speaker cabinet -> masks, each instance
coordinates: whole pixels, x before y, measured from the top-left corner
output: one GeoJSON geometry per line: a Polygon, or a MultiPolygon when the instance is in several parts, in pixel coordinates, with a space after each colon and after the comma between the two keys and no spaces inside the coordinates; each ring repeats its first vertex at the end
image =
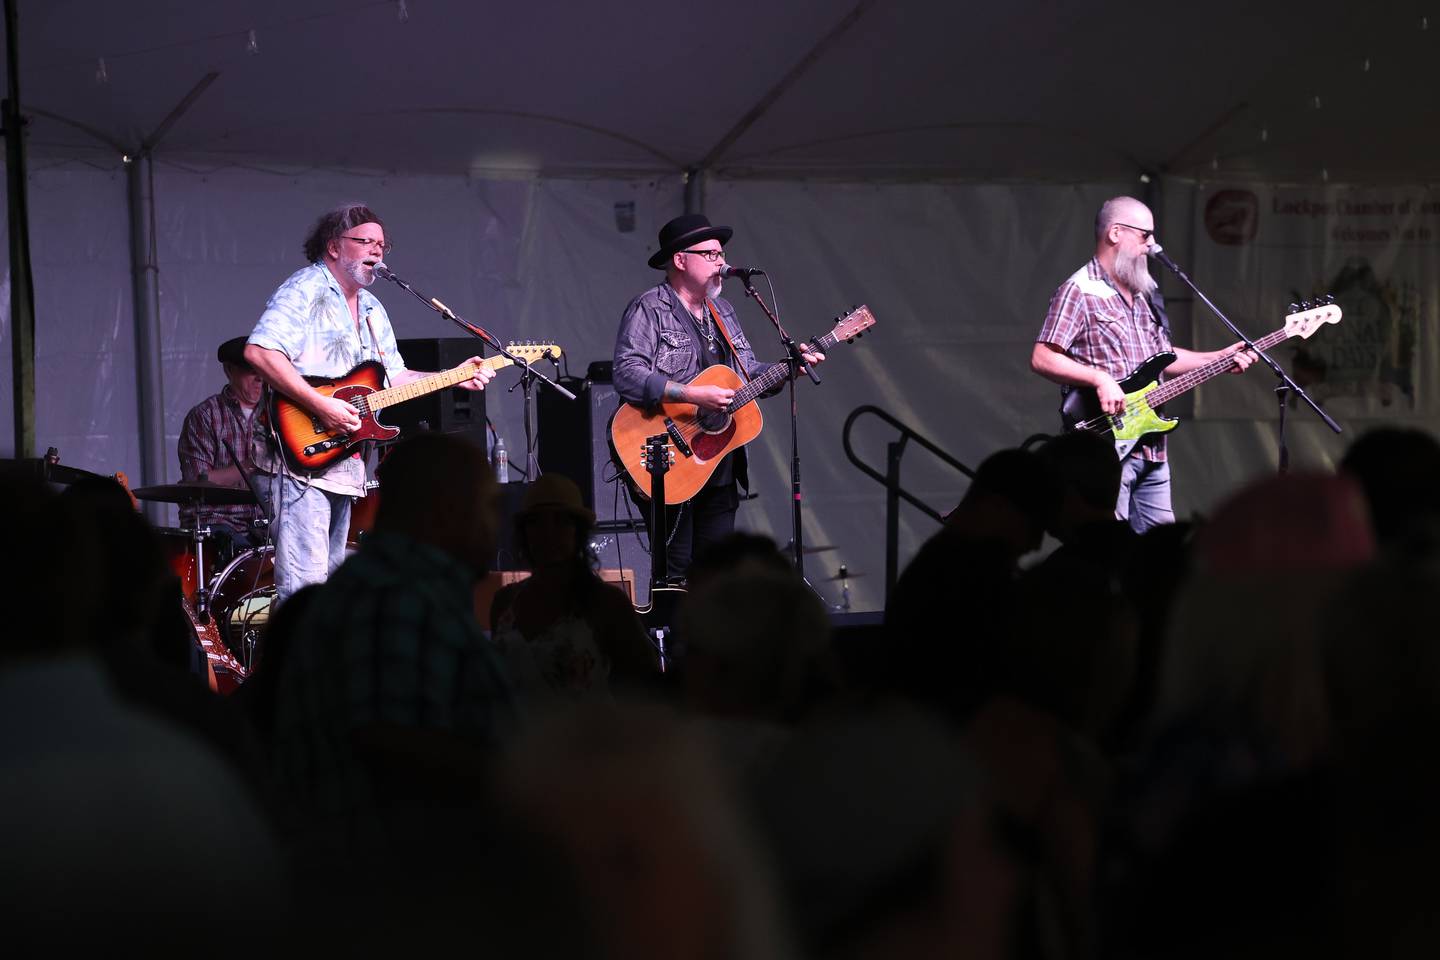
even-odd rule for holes
{"type": "Polygon", "coordinates": [[[650,568],[643,519],[630,500],[610,458],[607,426],[620,401],[612,385],[593,376],[587,379],[569,378],[562,383],[578,396],[574,402],[544,388],[536,390],[539,465],[542,473],[559,473],[573,479],[579,487],[586,506],[596,513],[598,530],[592,542],[604,568],[633,569],[640,595],[648,596],[650,568]]]}
{"type": "MultiPolygon", "coordinates": [[[[452,387],[386,408],[380,415],[383,421],[402,430],[402,437],[423,430],[466,434],[483,449],[487,449],[486,432],[485,393],[452,387]]],[[[437,371],[453,368],[470,357],[481,354],[481,341],[471,338],[424,338],[400,340],[398,345],[407,368],[414,370],[437,371]]]]}

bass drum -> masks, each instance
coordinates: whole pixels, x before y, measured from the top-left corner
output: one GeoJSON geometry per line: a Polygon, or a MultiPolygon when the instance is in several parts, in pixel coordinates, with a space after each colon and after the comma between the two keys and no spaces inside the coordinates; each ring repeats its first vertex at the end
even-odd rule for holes
{"type": "Polygon", "coordinates": [[[210,594],[210,616],[220,641],[247,673],[252,670],[257,659],[260,639],[275,603],[276,593],[274,582],[274,546],[267,545],[242,552],[224,568],[212,584],[210,594]]]}

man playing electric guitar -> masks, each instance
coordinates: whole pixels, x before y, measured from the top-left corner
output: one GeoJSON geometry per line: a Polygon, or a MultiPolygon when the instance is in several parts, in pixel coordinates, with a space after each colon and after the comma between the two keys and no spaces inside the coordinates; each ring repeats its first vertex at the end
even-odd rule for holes
{"type": "MultiPolygon", "coordinates": [[[[736,393],[730,388],[689,383],[704,369],[715,364],[726,364],[747,380],[768,366],[757,361],[729,302],[719,296],[725,263],[723,246],[734,233],[730,227],[712,226],[706,216],[690,213],[671,220],[659,231],[659,249],[648,261],[651,268],[665,270],[666,280],[633,299],[622,316],[614,353],[614,386],[623,400],[643,408],[653,408],[664,402],[694,403],[702,410],[724,412],[736,393]]],[[[749,486],[744,448],[726,456],[697,495],[668,511],[666,531],[650,530],[651,543],[666,543],[669,571],[673,578],[684,578],[692,557],[733,531],[739,500],[737,483],[749,486]]],[[[630,488],[630,494],[649,522],[648,492],[630,488]]],[[[823,362],[824,353],[802,353],[806,364],[823,362]]]]}
{"type": "MultiPolygon", "coordinates": [[[[1158,284],[1148,272],[1147,253],[1154,230],[1153,214],[1145,204],[1129,196],[1109,199],[1097,213],[1095,257],[1057,288],[1031,354],[1033,371],[1069,389],[1088,388],[1095,390],[1101,410],[1107,414],[1121,413],[1126,395],[1117,382],[1158,352],[1173,351],[1177,359],[1165,369],[1166,375],[1175,376],[1228,356],[1233,357],[1233,372],[1243,372],[1256,358],[1239,343],[1218,351],[1197,352],[1171,346],[1166,317],[1156,295],[1158,284]]],[[[1124,461],[1116,515],[1138,532],[1174,521],[1164,433],[1147,436],[1124,461]]]]}
{"type": "MultiPolygon", "coordinates": [[[[245,348],[244,357],[272,390],[279,391],[311,415],[317,429],[347,435],[361,429],[362,419],[352,403],[317,391],[304,377],[340,377],[366,359],[381,362],[392,386],[411,382],[426,375],[406,368],[383,304],[367,289],[376,281],[374,266],[390,248],[382,221],[366,205],[348,204],[321,215],[303,245],[308,266],[289,277],[271,297],[245,348]]],[[[353,498],[364,495],[364,468],[357,455],[348,455],[322,470],[302,474],[287,468],[284,457],[271,440],[268,418],[256,417],[252,448],[258,468],[273,477],[272,492],[276,587],[279,603],[307,584],[324,581],[343,560],[353,498]]],[[[456,386],[479,391],[495,372],[478,365],[474,377],[456,386]]]]}

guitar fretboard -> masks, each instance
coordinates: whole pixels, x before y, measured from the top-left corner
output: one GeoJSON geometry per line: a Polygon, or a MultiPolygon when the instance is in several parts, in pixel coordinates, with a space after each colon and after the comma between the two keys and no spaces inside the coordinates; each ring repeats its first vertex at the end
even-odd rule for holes
{"type": "MultiPolygon", "coordinates": [[[[788,375],[791,365],[782,361],[770,365],[736,391],[727,412],[733,413],[773,388],[783,383],[788,375]]],[[[838,343],[838,338],[830,332],[801,345],[801,352],[826,352],[838,343]]]]}
{"type": "Polygon", "coordinates": [[[477,368],[481,366],[497,371],[513,362],[503,355],[486,359],[479,364],[464,363],[455,368],[435,373],[408,383],[370,393],[362,399],[371,412],[377,411],[387,406],[417,398],[426,394],[458,384],[474,376],[477,368]]]}
{"type": "MultiPolygon", "coordinates": [[[[1195,387],[1220,374],[1228,372],[1234,365],[1233,356],[1225,356],[1160,384],[1145,394],[1146,401],[1152,408],[1169,401],[1195,387]]],[[[1282,342],[1290,336],[1284,327],[1255,341],[1260,350],[1268,350],[1273,346],[1282,342]]]]}

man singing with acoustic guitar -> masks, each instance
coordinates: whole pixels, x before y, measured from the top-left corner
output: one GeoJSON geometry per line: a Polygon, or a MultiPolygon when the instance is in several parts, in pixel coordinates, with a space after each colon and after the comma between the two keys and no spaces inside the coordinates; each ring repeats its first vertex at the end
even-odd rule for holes
{"type": "MultiPolygon", "coordinates": [[[[651,268],[665,270],[666,279],[633,299],[624,312],[616,340],[613,372],[615,389],[626,402],[650,411],[663,403],[695,404],[702,411],[726,412],[736,393],[728,387],[690,383],[705,367],[727,365],[748,380],[769,366],[758,361],[736,318],[733,306],[719,295],[725,264],[723,246],[734,234],[730,227],[713,226],[703,214],[687,214],[671,220],[659,231],[659,249],[648,261],[651,268]]],[[[739,500],[737,484],[749,486],[744,447],[724,457],[699,492],[667,513],[667,531],[649,530],[651,543],[666,543],[670,576],[683,579],[693,557],[733,531],[739,500]]],[[[630,494],[649,522],[647,492],[630,485],[630,494]]],[[[806,351],[801,356],[808,365],[824,361],[824,353],[806,351]]]]}
{"type": "MultiPolygon", "coordinates": [[[[362,419],[354,404],[316,389],[304,377],[340,378],[365,360],[379,361],[392,386],[409,383],[428,374],[406,368],[385,308],[368,289],[376,279],[374,267],[390,249],[382,220],[363,204],[348,204],[322,214],[303,244],[308,265],[283,282],[271,297],[246,346],[244,356],[271,389],[284,395],[310,415],[317,430],[341,441],[360,430],[362,419]]],[[[320,470],[296,469],[273,441],[268,419],[257,415],[253,447],[257,466],[279,484],[279,496],[273,495],[277,602],[281,602],[307,584],[323,582],[344,559],[352,499],[364,494],[365,471],[358,453],[348,452],[320,470]]],[[[495,374],[474,357],[475,375],[455,385],[479,391],[495,374]]]]}
{"type": "MultiPolygon", "coordinates": [[[[1238,343],[1218,351],[1198,352],[1172,347],[1164,312],[1155,296],[1158,285],[1148,270],[1147,255],[1155,229],[1153,215],[1146,205],[1130,196],[1109,199],[1098,212],[1095,225],[1096,245],[1094,257],[1059,287],[1051,299],[1047,316],[1032,351],[1031,364],[1033,371],[1069,389],[1086,387],[1096,392],[1099,410],[1110,416],[1124,411],[1127,395],[1118,383],[1152,356],[1172,350],[1176,358],[1163,372],[1172,377],[1227,357],[1233,362],[1232,372],[1243,372],[1256,358],[1238,343]]],[[[1174,521],[1164,433],[1147,435],[1125,458],[1115,518],[1128,521],[1136,532],[1174,521]]]]}

